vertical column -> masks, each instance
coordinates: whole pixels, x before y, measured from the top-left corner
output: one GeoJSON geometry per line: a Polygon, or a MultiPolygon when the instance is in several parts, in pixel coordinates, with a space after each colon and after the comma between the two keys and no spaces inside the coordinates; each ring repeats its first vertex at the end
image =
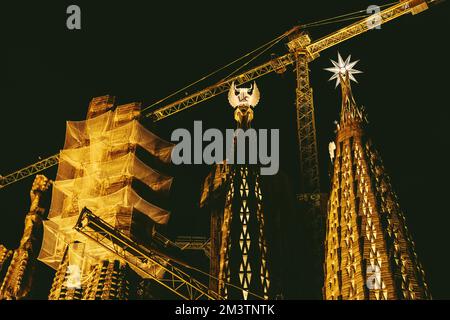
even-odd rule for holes
{"type": "Polygon", "coordinates": [[[316,132],[314,110],[312,90],[310,86],[308,60],[305,52],[301,52],[297,54],[296,71],[296,77],[297,81],[296,94],[296,110],[297,132],[299,147],[299,152],[301,176],[301,193],[320,193],[319,168],[317,149],[316,132]]]}
{"type": "MultiPolygon", "coordinates": [[[[313,91],[310,86],[308,56],[304,50],[297,53],[296,70],[296,78],[297,82],[296,93],[296,110],[297,132],[299,151],[300,173],[300,192],[298,199],[300,202],[300,209],[304,215],[303,221],[305,222],[307,231],[311,238],[313,262],[310,262],[311,271],[314,272],[313,278],[314,287],[320,288],[323,282],[323,245],[325,237],[325,224],[327,195],[320,193],[319,163],[318,158],[315,119],[313,100],[313,91]]],[[[322,295],[319,288],[312,293],[315,298],[320,299],[322,295]]]]}

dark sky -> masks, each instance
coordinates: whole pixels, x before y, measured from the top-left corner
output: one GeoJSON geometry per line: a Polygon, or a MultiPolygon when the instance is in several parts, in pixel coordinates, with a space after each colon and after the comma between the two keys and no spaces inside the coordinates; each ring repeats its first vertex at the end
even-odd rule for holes
{"type": "MultiPolygon", "coordinates": [[[[274,38],[297,24],[315,21],[363,9],[372,4],[385,4],[390,1],[237,1],[128,1],[124,2],[102,1],[59,1],[28,4],[2,4],[1,10],[6,21],[2,31],[6,35],[1,44],[2,61],[1,120],[2,151],[0,172],[4,175],[57,152],[64,144],[65,120],[83,120],[91,97],[109,94],[116,96],[118,104],[140,101],[147,106],[274,38]],[[82,11],[82,30],[72,32],[65,27],[66,7],[73,3],[79,4],[82,11]]],[[[360,61],[355,68],[363,71],[353,89],[357,102],[367,108],[372,128],[372,137],[380,151],[399,197],[420,258],[423,263],[434,298],[450,298],[448,271],[449,259],[447,252],[450,219],[447,204],[448,190],[447,151],[450,147],[447,131],[450,112],[448,108],[448,28],[449,6],[448,2],[415,16],[409,15],[325,51],[310,65],[316,112],[323,191],[328,191],[327,162],[327,145],[333,138],[333,120],[337,119],[340,103],[339,91],[327,81],[330,75],[322,69],[331,65],[328,59],[336,59],[338,50],[345,57],[349,54],[360,61]]],[[[281,170],[289,175],[294,189],[298,186],[298,177],[294,98],[295,81],[291,66],[284,75],[273,74],[257,80],[262,97],[255,114],[257,126],[263,128],[281,128],[281,170]]],[[[192,120],[204,120],[204,127],[232,127],[232,111],[223,95],[154,125],[147,121],[149,127],[168,140],[172,130],[179,127],[193,128],[192,120]]],[[[27,211],[32,177],[0,191],[2,218],[0,225],[0,242],[12,248],[18,245],[23,226],[23,218],[27,211]]],[[[209,218],[198,214],[195,207],[202,178],[194,171],[187,170],[179,180],[189,181],[191,186],[178,192],[183,195],[173,212],[173,232],[182,235],[203,234],[209,218]]],[[[317,39],[347,24],[343,23],[309,29],[312,39],[317,39]]],[[[186,91],[191,93],[213,83],[234,69],[230,69],[186,91]]],[[[283,54],[286,49],[281,43],[253,63],[266,62],[272,53],[283,54]]],[[[45,279],[52,273],[42,267],[45,279]]],[[[45,173],[53,179],[55,171],[50,170],[45,173]]]]}

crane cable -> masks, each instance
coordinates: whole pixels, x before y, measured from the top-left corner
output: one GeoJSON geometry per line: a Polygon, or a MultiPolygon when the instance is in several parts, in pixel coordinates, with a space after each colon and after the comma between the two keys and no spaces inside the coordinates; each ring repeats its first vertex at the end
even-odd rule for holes
{"type": "Polygon", "coordinates": [[[365,18],[370,16],[373,14],[364,14],[366,15],[362,15],[346,18],[342,18],[344,19],[337,20],[330,22],[325,22],[320,24],[316,24],[308,27],[308,28],[322,26],[326,25],[331,24],[348,21],[362,19],[360,18],[365,18]]]}

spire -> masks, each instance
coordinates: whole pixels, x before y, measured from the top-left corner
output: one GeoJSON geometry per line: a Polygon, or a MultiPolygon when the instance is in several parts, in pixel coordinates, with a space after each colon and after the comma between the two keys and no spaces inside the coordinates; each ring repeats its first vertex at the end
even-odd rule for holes
{"type": "Polygon", "coordinates": [[[344,127],[350,124],[367,122],[364,113],[364,108],[357,105],[352,93],[351,81],[358,83],[354,75],[363,72],[352,68],[360,61],[358,60],[351,62],[351,56],[350,54],[344,62],[341,56],[338,52],[338,61],[331,60],[333,67],[329,68],[325,68],[325,70],[333,73],[329,80],[336,80],[335,88],[339,85],[341,86],[342,102],[339,127],[344,127]]]}

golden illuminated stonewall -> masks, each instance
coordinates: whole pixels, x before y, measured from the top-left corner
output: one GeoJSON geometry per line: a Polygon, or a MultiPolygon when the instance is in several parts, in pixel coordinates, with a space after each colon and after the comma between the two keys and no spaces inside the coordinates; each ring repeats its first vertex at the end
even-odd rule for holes
{"type": "Polygon", "coordinates": [[[360,72],[353,69],[355,62],[350,62],[350,56],[345,62],[339,55],[339,62],[333,62],[334,67],[326,69],[334,73],[331,79],[336,79],[342,90],[342,104],[335,142],[330,143],[330,155],[333,166],[332,184],[328,209],[327,229],[325,247],[325,277],[323,291],[324,298],[328,300],[335,299],[349,300],[426,299],[431,298],[425,279],[423,270],[418,260],[410,234],[406,226],[405,219],[379,154],[374,147],[365,130],[367,122],[364,109],[356,104],[351,91],[350,80],[356,81],[352,75],[360,72]]]}

